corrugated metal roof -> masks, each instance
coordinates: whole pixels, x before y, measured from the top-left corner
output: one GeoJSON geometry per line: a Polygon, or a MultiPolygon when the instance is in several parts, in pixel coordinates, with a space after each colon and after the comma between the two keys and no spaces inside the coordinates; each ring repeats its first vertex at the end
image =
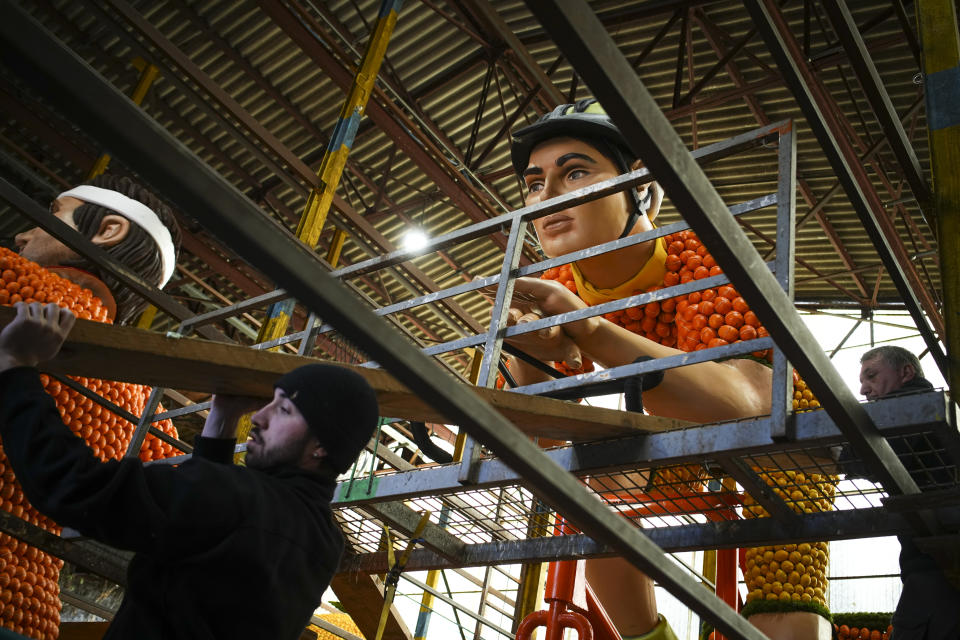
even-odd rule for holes
{"type": "MultiPolygon", "coordinates": [[[[304,182],[263,138],[239,122],[215,96],[224,93],[291,154],[317,169],[345,92],[257,3],[213,0],[109,2],[102,8],[77,0],[22,2],[47,28],[127,95],[139,79],[131,60],[144,56],[163,70],[143,104],[147,113],[278,220],[293,228],[305,202],[304,182]],[[118,5],[133,11],[202,77],[193,77],[119,14],[118,5]]],[[[420,140],[430,140],[446,163],[460,170],[483,103],[471,159],[491,148],[478,164],[468,166],[494,197],[483,206],[496,213],[521,206],[521,193],[509,167],[509,140],[501,131],[532,121],[552,104],[538,96],[515,117],[532,86],[520,63],[523,53],[510,50],[473,17],[474,0],[404,3],[378,84],[384,93],[374,96],[420,140]]],[[[684,62],[679,85],[681,98],[717,63],[720,56],[747,36],[753,26],[741,2],[684,1],[644,3],[590,2],[627,59],[635,62],[669,22],[670,27],[635,69],[689,147],[708,145],[754,128],[763,120],[797,119],[799,180],[809,187],[812,203],[797,197],[800,218],[837,180],[760,38],[756,36],[705,84],[693,100],[696,110],[673,107],[682,27],[688,17],[693,71],[684,62]],[[740,87],[755,85],[750,95],[763,115],[752,112],[740,87]]],[[[368,117],[361,127],[338,194],[394,246],[413,222],[439,234],[471,224],[470,216],[452,201],[415,159],[368,117]]],[[[873,295],[879,259],[842,190],[823,207],[824,226],[811,218],[797,233],[797,298],[827,301],[852,294],[865,299],[873,295]],[[840,242],[854,265],[862,268],[863,294],[834,246],[840,242]],[[831,227],[836,239],[829,239],[823,226],[831,227]]],[[[69,114],[55,114],[30,94],[8,70],[1,70],[0,97],[23,106],[33,119],[6,110],[0,126],[2,153],[40,178],[25,178],[3,161],[3,175],[25,188],[58,179],[67,185],[81,180],[100,149],[69,123],[69,114]]],[[[884,136],[817,2],[811,5],[809,40],[804,35],[804,3],[789,3],[783,12],[850,127],[849,136],[861,155],[884,136]]],[[[903,115],[921,98],[917,63],[888,1],[859,0],[848,3],[866,39],[894,108],[903,115]]],[[[310,28],[314,42],[352,72],[367,41],[380,4],[374,0],[298,1],[282,5],[310,28]]],[[[562,94],[580,99],[589,95],[589,83],[579,79],[522,2],[494,1],[492,7],[562,94]]],[[[706,171],[726,203],[734,204],[770,192],[776,184],[775,154],[759,150],[714,163],[706,171]]],[[[441,287],[498,271],[502,250],[489,238],[418,258],[411,262],[441,287]]],[[[895,202],[911,194],[888,147],[881,147],[868,167],[874,188],[884,202],[895,202]]],[[[915,201],[889,208],[907,250],[919,255],[933,247],[933,238],[915,201]]],[[[360,289],[382,304],[413,296],[407,277],[387,274],[355,280],[360,289]]],[[[354,235],[343,252],[344,264],[355,263],[383,251],[340,212],[335,218],[354,235]]],[[[185,254],[183,264],[231,300],[244,296],[230,279],[185,254]]],[[[904,122],[922,167],[930,172],[923,104],[904,122]]],[[[426,327],[443,339],[455,334],[436,311],[419,311],[420,333],[426,327]]],[[[773,234],[773,214],[767,210],[744,218],[759,234],[773,234]]],[[[457,299],[476,318],[485,322],[490,305],[477,295],[457,299]]],[[[934,292],[939,285],[935,255],[916,259],[934,292]]],[[[0,238],[8,238],[26,225],[2,208],[0,238]]],[[[885,273],[879,280],[879,299],[897,297],[885,273]]],[[[679,219],[668,199],[661,221],[679,219]]],[[[750,235],[759,249],[769,247],[759,236],[750,235]]]]}

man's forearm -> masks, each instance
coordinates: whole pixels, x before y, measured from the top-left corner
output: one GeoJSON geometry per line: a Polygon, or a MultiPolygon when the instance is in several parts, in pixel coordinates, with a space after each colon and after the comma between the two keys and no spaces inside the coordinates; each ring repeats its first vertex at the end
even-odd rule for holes
{"type": "Polygon", "coordinates": [[[4,351],[0,351],[0,373],[15,368],[23,366],[34,366],[30,364],[22,362],[11,354],[4,351]]]}
{"type": "Polygon", "coordinates": [[[235,439],[238,425],[241,415],[237,415],[221,410],[214,404],[211,408],[205,421],[201,434],[204,438],[227,439],[235,439]]]}

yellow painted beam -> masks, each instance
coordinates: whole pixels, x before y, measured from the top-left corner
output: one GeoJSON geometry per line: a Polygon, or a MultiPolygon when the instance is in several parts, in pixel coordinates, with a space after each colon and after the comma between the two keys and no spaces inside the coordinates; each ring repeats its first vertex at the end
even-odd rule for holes
{"type": "Polygon", "coordinates": [[[338,264],[347,235],[342,229],[337,229],[332,240],[326,257],[327,261],[332,267],[336,268],[338,264]]]}
{"type": "Polygon", "coordinates": [[[953,0],[918,0],[916,7],[922,51],[925,93],[933,183],[933,198],[940,262],[940,274],[944,305],[943,314],[947,333],[943,338],[946,347],[949,365],[947,379],[953,398],[960,390],[960,37],[956,7],[953,0]]]}
{"type": "Polygon", "coordinates": [[[299,224],[297,235],[307,245],[313,247],[317,244],[344,167],[367,103],[371,94],[391,36],[395,27],[401,2],[397,0],[382,0],[378,18],[359,69],[343,106],[318,174],[322,181],[322,188],[312,193],[299,224]]]}
{"type": "MultiPolygon", "coordinates": [[[[435,597],[431,591],[424,591],[421,598],[421,604],[417,624],[415,631],[415,640],[426,640],[426,636],[428,628],[430,616],[432,614],[435,597]]],[[[440,574],[440,570],[430,570],[427,575],[426,584],[432,589],[436,589],[439,581],[440,574]]]]}
{"type": "MultiPolygon", "coordinates": [[[[132,62],[135,67],[141,70],[141,75],[137,84],[131,96],[131,100],[137,105],[141,105],[150,87],[159,73],[159,68],[145,61],[141,58],[137,58],[132,62]]],[[[87,176],[87,180],[97,177],[105,172],[111,159],[109,154],[103,153],[96,161],[87,176]]]]}
{"type": "Polygon", "coordinates": [[[147,306],[141,314],[137,321],[136,326],[141,329],[150,329],[157,313],[157,307],[151,304],[147,306]]]}
{"type": "MultiPolygon", "coordinates": [[[[367,103],[371,94],[391,36],[395,26],[402,0],[382,0],[377,22],[351,88],[343,105],[318,173],[322,186],[314,189],[309,196],[299,222],[296,234],[299,239],[312,248],[317,246],[331,205],[367,103]]],[[[292,299],[272,304],[268,310],[268,320],[261,326],[258,336],[258,343],[277,339],[285,335],[294,305],[292,299]]],[[[328,253],[328,261],[334,264],[338,261],[345,237],[339,230],[328,253]]]]}

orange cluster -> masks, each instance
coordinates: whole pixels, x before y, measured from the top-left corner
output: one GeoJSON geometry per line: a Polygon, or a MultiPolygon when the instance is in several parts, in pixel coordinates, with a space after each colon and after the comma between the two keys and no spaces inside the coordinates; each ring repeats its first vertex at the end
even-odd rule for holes
{"type": "Polygon", "coordinates": [[[856,627],[849,627],[845,624],[840,626],[834,624],[835,637],[839,640],[887,640],[892,632],[892,625],[887,627],[886,631],[882,631],[865,627],[860,628],[856,627]]]}
{"type": "MultiPolygon", "coordinates": [[[[689,352],[767,336],[768,332],[733,286],[725,285],[605,314],[606,319],[632,332],[669,347],[673,347],[689,352]]],[[[666,270],[662,286],[651,287],[648,292],[721,274],[721,270],[713,257],[692,231],[687,230],[666,236],[667,255],[665,263],[666,270]]],[[[570,264],[546,270],[540,278],[559,281],[572,291],[577,292],[570,264]]],[[[772,358],[772,349],[753,352],[755,357],[768,359],[772,358]]],[[[645,292],[635,291],[634,296],[645,292]]]]}
{"type": "MultiPolygon", "coordinates": [[[[45,375],[40,377],[46,391],[57,400],[57,408],[68,427],[86,442],[96,456],[103,460],[122,458],[127,449],[136,426],[76,391],[45,375]]],[[[150,390],[141,385],[81,377],[73,378],[83,386],[132,414],[139,415],[144,409],[150,390]]],[[[138,455],[142,461],[161,459],[180,453],[169,444],[149,432],[138,455]]],[[[167,434],[176,437],[177,433],[171,421],[165,420],[152,425],[167,434]]],[[[162,412],[162,406],[156,412],[162,412]]]]}
{"type": "Polygon", "coordinates": [[[59,572],[63,565],[62,561],[6,534],[0,534],[0,622],[4,627],[33,638],[57,638],[60,604],[58,581],[59,572]]]}
{"type": "Polygon", "coordinates": [[[22,258],[13,252],[0,247],[0,305],[7,306],[20,302],[56,303],[63,307],[71,309],[79,318],[104,322],[108,322],[108,310],[92,292],[42,268],[37,264],[22,258]]]}
{"type": "Polygon", "coordinates": [[[672,465],[674,466],[662,467],[654,470],[651,477],[651,486],[655,487],[664,495],[670,497],[676,497],[691,493],[699,493],[703,491],[706,485],[707,471],[700,465],[672,465]]]}
{"type": "MultiPolygon", "coordinates": [[[[687,352],[721,346],[768,335],[746,302],[732,286],[725,285],[720,287],[701,290],[676,299],[677,348],[687,352]]],[[[718,275],[722,273],[714,258],[693,232],[688,230],[666,236],[667,256],[665,264],[667,271],[664,277],[664,286],[671,286],[718,275]]],[[[768,357],[772,354],[766,350],[753,353],[757,357],[768,357]]]]}
{"type": "MultiPolygon", "coordinates": [[[[58,634],[60,606],[58,580],[61,561],[8,536],[0,535],[0,563],[5,571],[12,574],[8,579],[0,572],[0,625],[32,638],[53,640],[58,634]],[[21,572],[29,579],[19,577],[21,572]]],[[[0,248],[0,305],[11,305],[17,302],[53,302],[70,309],[80,318],[108,322],[108,310],[92,292],[56,275],[4,248],[0,248]]],[[[40,375],[45,389],[54,399],[65,424],[86,443],[100,460],[122,459],[136,426],[50,376],[40,375]]],[[[0,446],[0,508],[49,531],[59,533],[59,527],[52,521],[28,504],[0,446]]],[[[149,389],[140,385],[79,377],[73,380],[134,415],[140,415],[145,406],[149,389]]],[[[149,433],[139,454],[140,459],[146,461],[168,457],[178,453],[175,448],[149,433]]],[[[175,438],[176,431],[170,419],[152,425],[175,438]]]]}

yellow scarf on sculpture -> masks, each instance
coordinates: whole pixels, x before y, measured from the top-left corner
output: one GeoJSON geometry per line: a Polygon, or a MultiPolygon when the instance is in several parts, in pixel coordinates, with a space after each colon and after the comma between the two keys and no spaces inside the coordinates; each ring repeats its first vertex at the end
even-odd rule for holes
{"type": "Polygon", "coordinates": [[[666,271],[665,263],[667,255],[665,238],[661,237],[656,239],[654,252],[648,260],[633,277],[615,287],[608,289],[601,289],[594,286],[584,278],[576,263],[572,263],[572,271],[579,297],[591,307],[603,303],[622,299],[633,295],[635,291],[643,292],[652,287],[661,285],[666,271]]]}

